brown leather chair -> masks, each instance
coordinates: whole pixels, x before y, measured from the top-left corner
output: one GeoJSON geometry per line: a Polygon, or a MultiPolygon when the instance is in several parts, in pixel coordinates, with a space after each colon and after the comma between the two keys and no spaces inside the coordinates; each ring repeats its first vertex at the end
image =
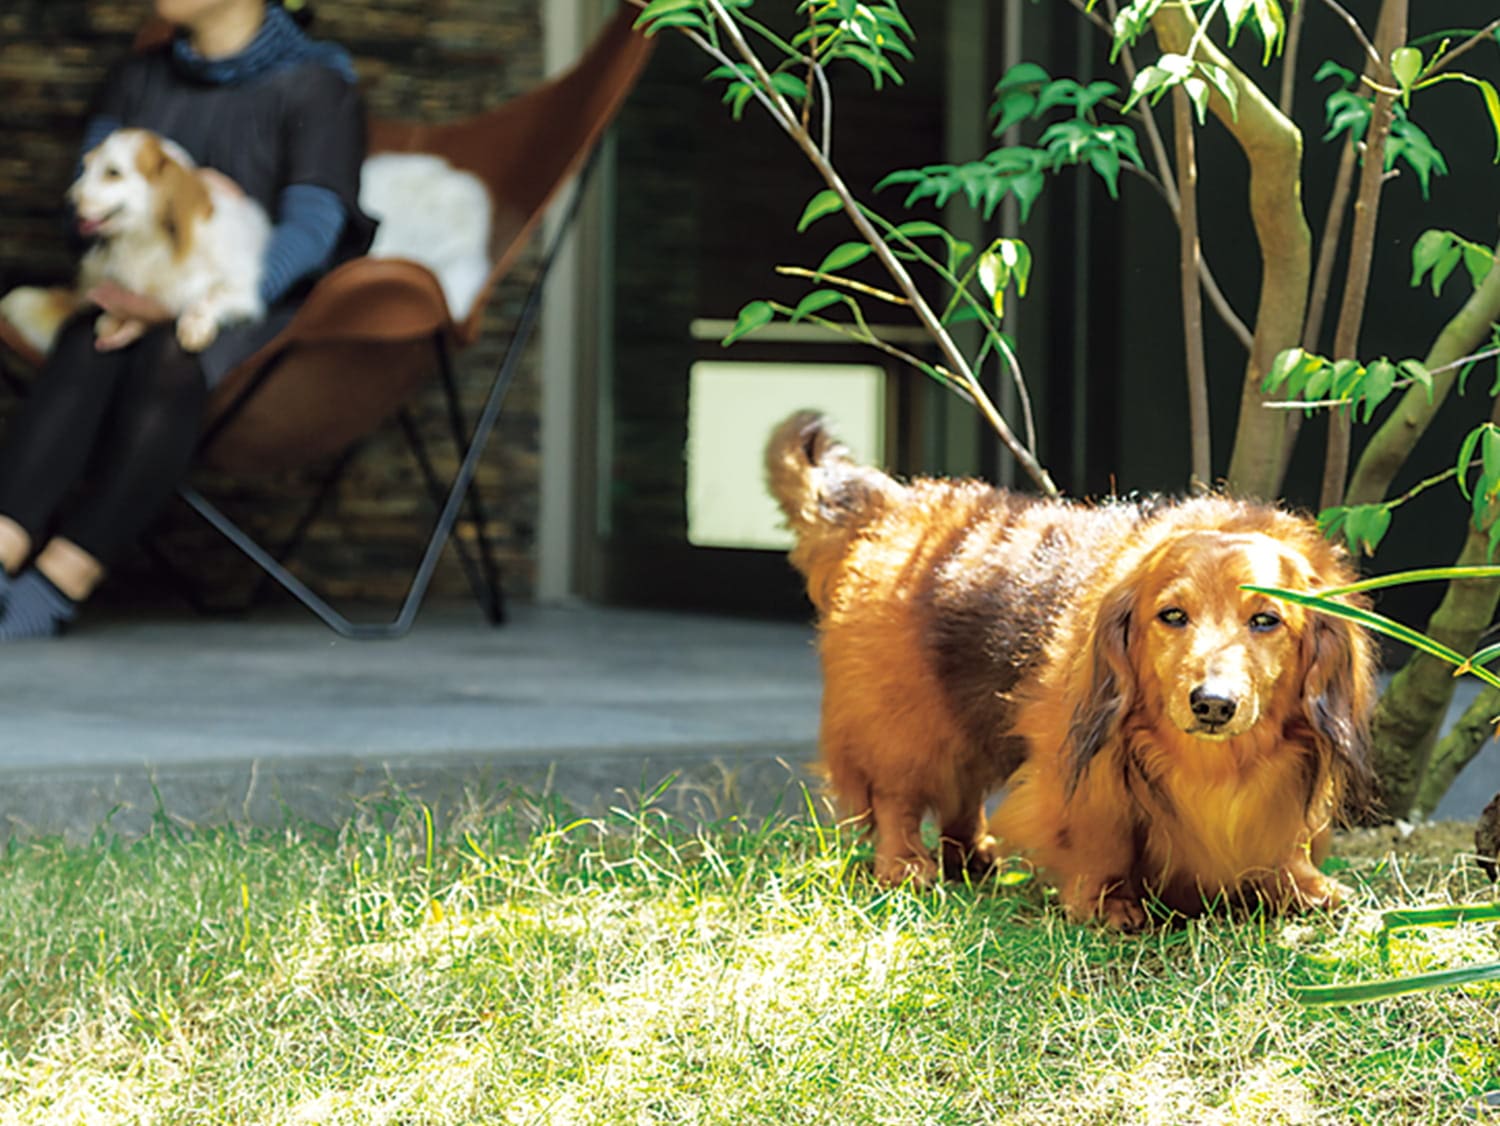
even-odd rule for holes
{"type": "MultiPolygon", "coordinates": [[[[333,629],[347,637],[395,637],[409,631],[465,497],[469,497],[484,574],[462,553],[464,565],[491,622],[503,620],[503,607],[492,554],[482,537],[483,515],[469,488],[520,354],[534,325],[543,284],[567,221],[561,223],[543,259],[479,418],[470,433],[462,417],[452,371],[453,355],[479,338],[486,304],[498,280],[511,269],[562,186],[584,167],[645,64],[652,42],[631,28],[638,11],[625,2],[572,69],[484,114],[440,124],[371,120],[369,151],[434,153],[483,180],[492,198],[490,272],[485,285],[462,320],[451,317],[441,287],[428,268],[406,260],[362,258],[345,263],[321,278],[285,331],[224,378],[211,399],[199,455],[203,464],[238,475],[294,468],[339,455],[398,413],[441,510],[401,609],[390,623],[354,624],[327,603],[195,489],[187,485],[178,491],[191,506],[333,629]],[[463,454],[458,471],[446,488],[437,480],[404,405],[436,373],[443,381],[452,433],[463,454]]],[[[0,341],[32,366],[42,360],[0,319],[0,341]]],[[[316,512],[316,503],[292,537],[292,548],[316,512]]]]}

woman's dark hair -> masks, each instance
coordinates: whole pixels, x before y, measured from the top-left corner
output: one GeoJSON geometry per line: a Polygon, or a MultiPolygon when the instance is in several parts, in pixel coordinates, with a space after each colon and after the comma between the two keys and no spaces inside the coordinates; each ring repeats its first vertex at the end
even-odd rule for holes
{"type": "Polygon", "coordinates": [[[314,16],[311,3],[307,0],[276,0],[293,18],[300,27],[306,28],[313,22],[314,16]]]}

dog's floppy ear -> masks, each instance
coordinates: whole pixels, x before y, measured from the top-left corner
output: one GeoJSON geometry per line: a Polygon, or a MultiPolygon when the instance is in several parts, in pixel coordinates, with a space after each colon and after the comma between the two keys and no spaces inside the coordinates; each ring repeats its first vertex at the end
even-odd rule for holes
{"type": "Polygon", "coordinates": [[[1329,777],[1348,805],[1356,807],[1368,801],[1373,788],[1369,762],[1369,720],[1375,697],[1376,648],[1366,631],[1346,619],[1311,611],[1301,644],[1302,716],[1313,733],[1318,774],[1329,777]]]}
{"type": "Polygon", "coordinates": [[[137,160],[137,167],[156,187],[160,221],[172,244],[174,259],[182,259],[191,244],[193,225],[197,219],[210,217],[214,208],[206,186],[196,170],[180,163],[155,134],[148,133],[143,137],[137,160]]]}
{"type": "Polygon", "coordinates": [[[1071,752],[1070,786],[1076,786],[1092,761],[1118,734],[1122,723],[1132,706],[1137,689],[1134,667],[1129,654],[1130,634],[1137,592],[1133,583],[1125,582],[1112,589],[1100,603],[1087,650],[1076,659],[1082,664],[1075,682],[1081,690],[1079,697],[1073,700],[1074,716],[1069,733],[1071,752]]]}

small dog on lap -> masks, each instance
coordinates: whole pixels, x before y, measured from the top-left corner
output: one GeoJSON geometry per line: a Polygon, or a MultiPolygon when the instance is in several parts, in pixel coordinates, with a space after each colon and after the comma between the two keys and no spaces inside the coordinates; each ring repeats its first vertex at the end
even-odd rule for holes
{"type": "Polygon", "coordinates": [[[769,484],[797,539],[791,554],[818,612],[824,684],[820,746],[836,798],[874,832],[876,877],[888,884],[986,872],[1001,857],[1020,853],[1056,888],[1068,917],[1132,931],[1146,925],[1148,899],[1187,916],[1218,902],[1262,902],[1276,910],[1338,906],[1343,890],[1319,872],[1334,819],[1367,785],[1368,718],[1375,698],[1376,649],[1366,632],[1346,621],[1240,589],[1246,584],[1309,591],[1354,581],[1349,559],[1306,519],[1274,507],[1219,497],[1090,505],[1026,497],[973,481],[916,480],[906,484],[852,461],[818,415],[802,412],[772,433],[766,455],[769,484]],[[937,818],[942,846],[936,861],[920,838],[928,813],[937,818]],[[985,799],[1004,784],[1007,792],[987,823],[985,799]]]}
{"type": "MultiPolygon", "coordinates": [[[[114,131],[84,156],[82,172],[69,189],[81,234],[94,241],[82,260],[74,289],[21,287],[0,298],[0,312],[37,351],[46,352],[63,322],[86,303],[88,293],[106,280],[160,303],[175,316],[178,341],[186,351],[197,352],[209,347],[222,327],[264,315],[259,288],[270,224],[264,209],[226,177],[198,167],[182,148],[151,131],[129,128],[114,131]]],[[[114,315],[101,312],[95,334],[106,338],[122,328],[114,315]]]]}

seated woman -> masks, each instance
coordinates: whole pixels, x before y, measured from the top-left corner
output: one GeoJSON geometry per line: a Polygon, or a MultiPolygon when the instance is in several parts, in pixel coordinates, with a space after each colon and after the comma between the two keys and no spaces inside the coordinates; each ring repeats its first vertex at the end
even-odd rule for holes
{"type": "Polygon", "coordinates": [[[108,284],[88,294],[92,304],[63,325],[27,400],[0,442],[0,641],[57,635],[72,619],[121,551],[134,541],[186,475],[197,443],[208,392],[219,380],[283,329],[318,275],[368,248],[375,225],[358,208],[359,173],[364,155],[365,121],[352,64],[343,48],[309,38],[283,5],[265,0],[155,0],[155,12],[177,29],[169,43],[128,58],[111,73],[86,126],[83,152],[120,127],[150,128],[178,143],[202,166],[225,174],[267,209],[275,223],[265,254],[261,294],[268,312],[263,320],[227,328],[201,353],[184,352],[162,307],[108,284]],[[96,336],[99,310],[114,314],[118,329],[96,336]]]}

